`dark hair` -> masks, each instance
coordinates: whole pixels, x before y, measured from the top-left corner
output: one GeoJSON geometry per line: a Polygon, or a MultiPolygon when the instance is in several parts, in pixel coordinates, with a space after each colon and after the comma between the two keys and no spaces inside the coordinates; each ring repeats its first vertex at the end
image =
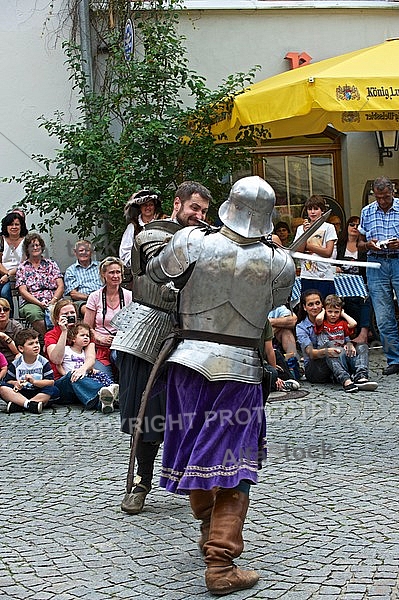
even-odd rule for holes
{"type": "Polygon", "coordinates": [[[300,303],[298,313],[298,323],[302,321],[306,318],[307,314],[304,308],[304,306],[306,303],[307,298],[311,295],[317,295],[320,299],[320,300],[323,305],[323,297],[321,293],[318,289],[308,289],[301,294],[300,303]]]}
{"type": "Polygon", "coordinates": [[[87,330],[90,340],[91,338],[91,330],[90,326],[86,323],[79,321],[72,327],[67,330],[67,343],[68,345],[72,345],[79,331],[79,329],[83,329],[87,330]]]}
{"type": "MultiPolygon", "coordinates": [[[[360,217],[355,215],[349,218],[346,222],[344,230],[339,234],[337,244],[337,259],[345,259],[346,250],[348,239],[348,226],[354,219],[360,222],[360,217]]],[[[357,247],[358,251],[357,260],[353,260],[353,266],[358,268],[358,272],[363,278],[366,284],[367,282],[367,274],[366,267],[357,267],[356,261],[367,261],[367,251],[358,248],[359,236],[357,242],[357,247]]],[[[345,271],[344,265],[341,269],[345,271]]]]}
{"type": "Polygon", "coordinates": [[[29,340],[33,340],[38,339],[39,335],[37,331],[35,329],[31,328],[27,328],[17,332],[14,337],[14,342],[17,347],[22,346],[23,347],[25,343],[29,340]]]}
{"type": "Polygon", "coordinates": [[[320,195],[312,195],[305,201],[304,206],[305,210],[312,208],[321,208],[322,212],[326,212],[327,208],[326,202],[325,202],[324,198],[320,195]]]}
{"type": "Polygon", "coordinates": [[[136,236],[140,232],[142,228],[139,224],[138,219],[141,213],[140,207],[149,201],[153,201],[155,208],[155,217],[161,216],[162,212],[161,197],[155,192],[149,189],[143,189],[133,194],[126,203],[124,210],[124,214],[127,223],[132,223],[134,227],[136,236]]]}
{"type": "Polygon", "coordinates": [[[28,248],[30,243],[36,240],[39,242],[42,249],[43,251],[45,248],[45,243],[42,237],[37,233],[33,232],[34,233],[28,233],[25,238],[23,244],[23,250],[25,255],[29,258],[28,248]]]}
{"type": "Polygon", "coordinates": [[[21,227],[21,231],[20,233],[21,237],[25,237],[28,233],[28,230],[26,226],[26,222],[20,214],[15,212],[10,212],[2,219],[1,224],[1,235],[7,238],[9,235],[7,229],[12,223],[17,218],[20,223],[21,227]]]}
{"type": "Polygon", "coordinates": [[[348,227],[350,222],[353,222],[354,219],[360,222],[360,217],[355,215],[350,217],[349,218],[346,222],[344,229],[339,233],[337,244],[337,248],[343,246],[346,250],[346,245],[348,241],[348,227]]]}
{"type": "Polygon", "coordinates": [[[279,229],[286,229],[290,234],[291,232],[290,228],[288,224],[282,221],[279,221],[274,227],[274,232],[275,232],[279,229]]]}
{"type": "Polygon", "coordinates": [[[180,199],[181,203],[183,204],[190,199],[193,194],[196,193],[200,195],[203,199],[209,202],[213,201],[212,200],[212,196],[210,191],[206,187],[199,183],[194,181],[185,181],[180,184],[175,193],[175,197],[180,199]]]}

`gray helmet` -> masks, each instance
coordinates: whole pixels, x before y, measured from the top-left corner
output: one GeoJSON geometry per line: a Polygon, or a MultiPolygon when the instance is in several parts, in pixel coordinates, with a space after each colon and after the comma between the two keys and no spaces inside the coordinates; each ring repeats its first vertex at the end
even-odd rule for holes
{"type": "Polygon", "coordinates": [[[272,218],[275,202],[275,194],[271,186],[264,180],[258,176],[250,176],[238,180],[232,187],[228,198],[220,207],[218,213],[221,220],[228,228],[246,238],[255,238],[265,236],[271,233],[273,229],[272,218]]]}

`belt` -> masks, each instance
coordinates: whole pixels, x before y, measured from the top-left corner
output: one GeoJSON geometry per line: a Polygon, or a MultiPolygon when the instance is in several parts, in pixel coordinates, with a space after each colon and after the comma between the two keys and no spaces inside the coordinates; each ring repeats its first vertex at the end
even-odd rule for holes
{"type": "Polygon", "coordinates": [[[399,258],[399,253],[397,252],[374,253],[373,253],[372,252],[367,256],[369,256],[382,259],[395,259],[399,258]]]}
{"type": "Polygon", "coordinates": [[[177,330],[177,338],[182,339],[214,342],[229,345],[256,349],[259,348],[260,343],[260,339],[247,338],[216,333],[193,330],[177,330]]]}

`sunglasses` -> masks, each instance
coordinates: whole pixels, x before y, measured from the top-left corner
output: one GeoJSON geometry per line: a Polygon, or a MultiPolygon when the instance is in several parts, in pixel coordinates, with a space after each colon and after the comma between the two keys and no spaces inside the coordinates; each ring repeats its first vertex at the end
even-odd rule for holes
{"type": "Polygon", "coordinates": [[[356,228],[358,228],[360,224],[361,223],[357,223],[351,222],[350,221],[349,226],[356,228]]]}
{"type": "Polygon", "coordinates": [[[10,311],[10,308],[6,307],[4,307],[0,306],[0,314],[1,312],[5,312],[5,313],[10,311]]]}

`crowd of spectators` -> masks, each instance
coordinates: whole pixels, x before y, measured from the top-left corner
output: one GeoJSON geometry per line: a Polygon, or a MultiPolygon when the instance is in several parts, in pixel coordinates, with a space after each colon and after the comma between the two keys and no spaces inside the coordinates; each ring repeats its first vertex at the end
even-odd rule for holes
{"type": "MultiPolygon", "coordinates": [[[[93,246],[88,240],[77,240],[73,250],[76,259],[63,274],[55,261],[45,256],[45,242],[37,232],[28,232],[23,211],[14,208],[2,219],[0,241],[0,379],[5,389],[0,395],[7,403],[9,413],[25,407],[32,412],[40,412],[45,405],[54,401],[67,402],[74,400],[88,407],[111,413],[118,401],[118,375],[116,351],[111,349],[117,330],[115,316],[134,299],[134,293],[122,284],[125,268],[130,268],[131,248],[135,237],[148,222],[164,217],[159,196],[147,189],[134,193],[124,208],[127,226],[120,245],[119,257],[108,257],[99,262],[93,258],[93,246]],[[42,370],[38,385],[30,376],[39,362],[42,370]],[[16,376],[24,367],[28,375],[23,384],[16,376]],[[14,318],[15,294],[18,298],[18,315],[14,318]],[[26,328],[31,332],[26,338],[19,336],[26,328]],[[56,388],[54,393],[49,376],[49,368],[56,388]],[[36,352],[39,341],[44,357],[36,352]],[[32,409],[32,401],[41,405],[32,409]],[[29,371],[29,361],[36,366],[29,371]],[[35,394],[26,391],[33,386],[35,394]]],[[[368,279],[388,366],[384,374],[399,373],[396,344],[391,321],[381,316],[381,291],[389,290],[389,283],[379,284],[386,260],[391,271],[399,257],[399,227],[396,223],[399,201],[393,197],[393,186],[388,178],[380,178],[374,182],[375,202],[363,210],[361,216],[352,215],[343,227],[340,218],[323,223],[299,250],[310,255],[308,260],[302,260],[300,268],[301,300],[295,309],[290,305],[277,307],[269,315],[269,322],[265,336],[264,359],[274,374],[274,390],[295,390],[300,386],[292,384],[306,378],[311,383],[340,382],[346,391],[373,390],[377,384],[368,381],[368,347],[372,309],[370,298],[348,295],[342,300],[336,299],[334,281],[336,272],[361,276],[366,284],[368,279]],[[333,255],[350,263],[336,267],[324,262],[318,262],[317,257],[329,258],[333,255]],[[363,265],[369,259],[382,262],[382,269],[366,269],[363,265]],[[344,331],[339,340],[334,318],[344,331]],[[283,378],[279,364],[283,361],[287,369],[283,378]]],[[[306,217],[296,230],[281,220],[274,227],[273,240],[285,248],[310,227],[328,208],[323,197],[313,195],[304,203],[306,217]]],[[[390,319],[395,311],[390,309],[390,319]]]]}

